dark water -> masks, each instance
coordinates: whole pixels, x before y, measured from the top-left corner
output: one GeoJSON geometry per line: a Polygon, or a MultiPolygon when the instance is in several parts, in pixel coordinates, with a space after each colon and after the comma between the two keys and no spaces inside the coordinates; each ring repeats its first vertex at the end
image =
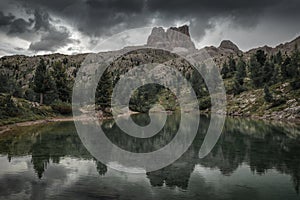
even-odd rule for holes
{"type": "MultiPolygon", "coordinates": [[[[224,130],[217,144],[209,155],[203,159],[198,159],[198,153],[204,137],[210,119],[202,116],[198,133],[192,145],[182,157],[172,164],[160,170],[143,174],[133,174],[117,171],[109,168],[92,157],[82,144],[72,122],[57,123],[20,128],[10,132],[0,135],[0,199],[153,199],[280,199],[300,199],[299,193],[300,185],[300,126],[273,124],[249,120],[233,119],[227,119],[224,130]]],[[[112,121],[106,121],[102,125],[111,141],[124,149],[137,152],[148,152],[162,147],[172,139],[178,127],[178,116],[169,116],[162,133],[155,136],[145,142],[140,139],[130,137],[119,130],[112,121]]],[[[141,124],[147,123],[148,118],[143,115],[134,116],[134,121],[141,124]]]]}

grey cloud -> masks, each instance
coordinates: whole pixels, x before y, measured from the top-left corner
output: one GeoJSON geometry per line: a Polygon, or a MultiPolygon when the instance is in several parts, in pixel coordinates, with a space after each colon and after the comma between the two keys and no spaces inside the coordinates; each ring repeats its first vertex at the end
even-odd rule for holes
{"type": "Polygon", "coordinates": [[[56,51],[60,48],[66,46],[67,44],[75,42],[74,40],[70,39],[71,35],[67,28],[63,26],[58,27],[58,28],[51,24],[52,19],[49,14],[49,13],[44,10],[40,9],[35,9],[34,12],[34,16],[35,22],[33,30],[35,31],[39,31],[41,35],[41,36],[40,40],[36,42],[32,42],[29,47],[29,50],[36,51],[52,51],[52,52],[56,51]]]}
{"type": "MultiPolygon", "coordinates": [[[[297,23],[300,15],[298,11],[285,8],[288,6],[282,6],[283,1],[277,0],[254,0],[250,1],[230,0],[215,1],[211,0],[199,0],[201,1],[189,0],[182,1],[180,0],[167,0],[163,1],[157,0],[148,0],[147,6],[150,12],[156,12],[162,18],[166,18],[170,21],[173,19],[196,19],[191,22],[191,27],[192,35],[200,38],[205,34],[205,30],[214,28],[213,24],[209,24],[212,19],[230,19],[236,27],[247,28],[255,27],[264,16],[267,10],[275,11],[275,7],[277,12],[272,12],[274,21],[287,15],[294,16],[287,20],[297,23]]],[[[293,0],[285,4],[295,8],[299,9],[300,5],[300,1],[293,0]]]]}
{"type": "Polygon", "coordinates": [[[6,26],[11,24],[11,22],[16,18],[11,14],[7,16],[6,17],[2,11],[0,11],[0,27],[2,26],[6,26]]]}
{"type": "Polygon", "coordinates": [[[29,50],[36,51],[55,51],[60,48],[65,46],[70,43],[74,42],[74,40],[70,39],[70,33],[66,28],[62,27],[61,26],[59,30],[53,27],[51,29],[41,37],[40,41],[31,43],[29,49],[29,50]]]}
{"type": "Polygon", "coordinates": [[[279,0],[254,0],[250,1],[230,0],[215,1],[209,0],[128,0],[88,0],[84,1],[78,0],[72,0],[63,1],[56,0],[52,1],[40,0],[29,0],[25,2],[18,0],[23,4],[30,8],[43,8],[56,15],[73,22],[80,31],[88,35],[99,36],[107,35],[122,31],[125,29],[146,26],[151,23],[152,18],[156,18],[160,24],[168,26],[173,25],[179,20],[181,21],[194,19],[191,23],[191,27],[192,35],[196,35],[200,37],[204,35],[206,29],[210,29],[214,26],[209,21],[214,18],[229,18],[237,25],[243,28],[248,27],[252,27],[256,25],[266,9],[277,9],[278,13],[272,13],[277,17],[285,17],[285,15],[293,15],[290,19],[295,22],[299,20],[298,9],[290,9],[300,7],[300,1],[292,0],[285,4],[290,6],[282,6],[283,1],[279,0]]]}
{"type": "Polygon", "coordinates": [[[0,30],[1,30],[7,33],[7,35],[13,36],[25,39],[34,40],[34,37],[40,36],[40,40],[38,41],[31,42],[28,51],[56,51],[60,48],[70,43],[74,42],[74,40],[70,39],[71,35],[69,31],[65,27],[61,26],[58,28],[52,24],[52,20],[49,14],[46,10],[42,9],[37,9],[31,10],[27,9],[27,13],[34,18],[29,18],[27,21],[22,18],[16,18],[13,14],[5,15],[0,10],[0,30]]]}
{"type": "MultiPolygon", "coordinates": [[[[278,24],[279,29],[283,23],[285,28],[290,27],[292,32],[297,32],[294,27],[298,26],[300,18],[300,0],[294,0],[287,1],[277,0],[254,0],[250,1],[232,0],[137,0],[63,0],[65,1],[57,0],[11,0],[10,2],[19,6],[28,11],[33,18],[34,22],[32,27],[31,21],[19,20],[15,24],[15,28],[10,32],[20,32],[30,30],[41,34],[41,41],[32,43],[30,49],[45,49],[49,44],[49,49],[54,50],[58,45],[56,44],[52,45],[44,40],[51,38],[50,33],[55,31],[53,26],[54,22],[52,16],[60,18],[93,40],[93,39],[112,35],[127,29],[148,26],[152,24],[155,18],[155,24],[165,26],[172,26],[176,25],[178,21],[182,22],[189,21],[190,25],[191,34],[195,41],[200,41],[209,29],[214,29],[215,24],[211,23],[213,19],[223,19],[230,20],[234,28],[249,29],[254,29],[262,20],[267,18],[278,24]]],[[[5,15],[0,11],[0,30],[6,29],[12,25],[17,18],[12,15],[5,15]]],[[[67,44],[72,41],[68,38],[71,35],[63,32],[61,36],[62,44],[67,44]]]]}
{"type": "Polygon", "coordinates": [[[35,30],[41,30],[41,29],[45,31],[49,30],[50,28],[51,30],[50,18],[49,14],[46,12],[39,9],[35,9],[34,12],[35,24],[34,26],[35,30]]]}
{"type": "Polygon", "coordinates": [[[33,22],[33,21],[31,18],[28,22],[21,18],[19,18],[15,20],[10,24],[10,30],[9,28],[8,34],[15,35],[13,34],[18,34],[26,32],[28,32],[31,30],[29,29],[33,22]]]}
{"type": "Polygon", "coordinates": [[[25,20],[21,18],[17,18],[10,13],[9,15],[4,15],[4,13],[0,11],[0,29],[2,26],[6,30],[9,35],[19,34],[29,31],[29,27],[32,25],[33,21],[32,19],[29,19],[29,21],[25,21],[25,20]]]}
{"type": "Polygon", "coordinates": [[[15,47],[14,49],[17,51],[24,51],[26,49],[19,47],[15,47]]]}
{"type": "Polygon", "coordinates": [[[52,1],[38,0],[31,0],[27,1],[18,0],[14,1],[27,9],[45,9],[49,13],[62,18],[69,21],[74,25],[82,32],[87,35],[92,36],[98,36],[109,35],[118,32],[125,30],[123,29],[139,27],[148,24],[151,19],[147,15],[144,11],[145,4],[145,0],[131,0],[127,1],[121,0],[88,0],[84,1],[78,0],[69,1],[71,0],[64,1],[60,1],[56,0],[52,1]]]}
{"type": "Polygon", "coordinates": [[[121,0],[111,0],[107,1],[100,0],[102,1],[96,0],[87,0],[86,2],[89,7],[95,9],[101,9],[106,8],[112,11],[125,13],[134,12],[139,13],[143,9],[145,1],[141,0],[131,0],[127,1],[121,0]]]}

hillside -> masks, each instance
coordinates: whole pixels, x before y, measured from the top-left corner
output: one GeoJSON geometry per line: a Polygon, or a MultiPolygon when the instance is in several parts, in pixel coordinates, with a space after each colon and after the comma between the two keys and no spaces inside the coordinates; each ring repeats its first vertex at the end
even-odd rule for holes
{"type": "MultiPolygon", "coordinates": [[[[162,48],[166,51],[150,50],[133,51],[115,60],[103,76],[102,82],[106,87],[98,90],[97,108],[109,116],[109,95],[118,79],[130,69],[136,66],[150,62],[164,63],[173,66],[183,74],[191,82],[199,100],[199,105],[201,112],[209,112],[210,100],[203,79],[197,75],[188,62],[167,51],[171,51],[185,49],[188,53],[207,52],[216,63],[223,77],[226,89],[228,102],[227,110],[229,115],[240,116],[250,116],[258,118],[268,119],[300,121],[300,54],[297,48],[300,46],[300,37],[290,42],[278,45],[274,48],[265,46],[252,49],[246,52],[241,51],[236,44],[227,40],[222,41],[219,47],[206,47],[197,50],[190,36],[188,26],[178,27],[172,27],[166,31],[162,28],[154,27],[146,45],[139,48],[149,47],[162,48]]],[[[4,108],[6,104],[4,101],[12,102],[18,108],[23,111],[13,116],[16,120],[25,116],[24,104],[31,105],[34,101],[37,109],[48,106],[47,114],[37,113],[30,115],[34,118],[54,116],[59,113],[66,114],[70,107],[72,88],[76,74],[87,54],[69,55],[53,54],[38,56],[27,56],[21,55],[5,56],[0,59],[0,92],[4,108]],[[37,70],[41,75],[40,88],[37,87],[38,80],[37,70]],[[7,99],[9,96],[12,100],[7,99]]],[[[148,88],[142,88],[133,95],[130,108],[135,111],[146,112],[154,102],[160,101],[168,110],[177,110],[176,98],[165,88],[156,86],[148,88]]],[[[0,121],[12,117],[2,109],[0,121]]],[[[214,69],[208,69],[204,65],[202,69],[210,71],[214,69]]],[[[35,110],[29,106],[28,110],[35,110]]],[[[24,118],[33,119],[28,117],[24,118]]]]}

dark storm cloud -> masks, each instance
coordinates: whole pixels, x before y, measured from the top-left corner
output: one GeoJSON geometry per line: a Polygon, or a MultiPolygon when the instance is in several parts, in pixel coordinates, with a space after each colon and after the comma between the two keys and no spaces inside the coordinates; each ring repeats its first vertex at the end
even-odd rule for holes
{"type": "Polygon", "coordinates": [[[231,20],[233,24],[242,28],[251,28],[255,26],[264,15],[267,10],[275,10],[271,13],[276,21],[276,18],[286,18],[286,15],[290,15],[289,21],[298,22],[300,14],[298,10],[300,6],[300,1],[296,0],[289,1],[287,2],[279,0],[254,0],[250,1],[232,0],[223,0],[219,1],[207,0],[202,0],[198,1],[194,0],[167,0],[163,1],[157,0],[149,0],[146,7],[152,12],[157,12],[160,18],[171,20],[174,19],[196,19],[191,24],[192,34],[201,37],[204,33],[205,29],[213,28],[212,23],[211,25],[209,20],[219,18],[219,19],[226,18],[231,20]]]}
{"type": "Polygon", "coordinates": [[[5,16],[2,11],[0,11],[0,27],[2,26],[6,26],[10,24],[11,24],[11,23],[15,18],[14,16],[10,14],[11,15],[5,16]]]}
{"type": "Polygon", "coordinates": [[[33,21],[32,19],[29,19],[29,21],[25,21],[25,20],[21,18],[17,18],[10,13],[9,15],[4,15],[2,11],[0,11],[0,28],[2,29],[6,29],[8,34],[11,35],[23,33],[27,31],[29,31],[29,27],[32,25],[33,21]]]}
{"type": "Polygon", "coordinates": [[[125,29],[145,26],[149,24],[153,18],[157,18],[158,23],[168,26],[173,24],[180,19],[182,21],[187,20],[191,21],[191,30],[194,35],[202,36],[206,29],[213,28],[213,25],[209,23],[212,18],[229,18],[237,25],[243,27],[250,27],[255,26],[266,9],[277,8],[275,16],[284,17],[291,14],[291,20],[299,20],[298,9],[300,5],[300,1],[294,0],[287,2],[279,0],[254,0],[250,1],[232,0],[212,1],[214,0],[126,0],[69,0],[64,1],[56,0],[52,1],[44,0],[26,0],[28,1],[19,0],[18,2],[29,9],[42,8],[75,24],[79,30],[88,35],[99,36],[119,32],[125,29]]]}
{"type": "Polygon", "coordinates": [[[39,30],[42,29],[46,31],[50,29],[51,29],[50,21],[50,17],[48,13],[39,9],[35,9],[34,12],[35,24],[34,26],[35,30],[39,30]]]}
{"type": "MultiPolygon", "coordinates": [[[[61,19],[91,39],[105,37],[122,31],[127,29],[147,26],[155,24],[165,26],[173,26],[180,22],[189,22],[192,36],[196,41],[200,41],[208,29],[213,29],[215,24],[211,21],[223,19],[231,21],[235,28],[247,29],[255,27],[262,19],[268,18],[277,23],[282,23],[287,24],[291,27],[298,26],[300,18],[300,0],[294,0],[285,1],[279,0],[254,0],[250,1],[234,0],[148,0],[50,0],[7,0],[7,4],[14,4],[20,9],[26,10],[30,14],[30,19],[24,19],[16,17],[14,12],[19,12],[15,9],[10,15],[8,10],[3,13],[0,7],[0,31],[5,31],[9,34],[19,35],[23,32],[28,32],[32,31],[40,34],[40,41],[31,42],[30,49],[37,50],[54,50],[72,42],[70,31],[61,29],[60,31],[52,25],[56,23],[52,18],[55,17],[61,19]]],[[[7,8],[4,3],[0,3],[3,9],[7,8]]]]}
{"type": "Polygon", "coordinates": [[[12,34],[11,35],[27,32],[31,30],[28,28],[32,25],[33,21],[31,18],[28,22],[21,18],[19,18],[15,20],[10,24],[10,30],[9,28],[8,34],[12,34]]]}
{"type": "Polygon", "coordinates": [[[34,15],[35,23],[33,29],[36,31],[41,31],[41,36],[40,40],[36,42],[32,42],[29,47],[29,50],[36,51],[55,51],[61,47],[63,47],[70,43],[74,42],[74,40],[70,39],[71,35],[69,31],[63,26],[58,27],[58,28],[54,26],[49,22],[52,21],[52,20],[49,14],[49,13],[44,10],[39,9],[35,9],[34,11],[34,15]]]}
{"type": "Polygon", "coordinates": [[[29,10],[40,9],[45,9],[50,13],[72,23],[77,29],[86,34],[92,36],[98,36],[107,35],[124,30],[126,28],[133,28],[142,26],[147,24],[151,19],[144,15],[143,10],[145,3],[143,0],[131,0],[127,1],[121,0],[106,0],[102,1],[96,0],[88,0],[84,1],[80,0],[68,0],[64,1],[56,0],[51,1],[41,0],[30,0],[26,1],[20,0],[15,0],[16,3],[29,10]]]}
{"type": "Polygon", "coordinates": [[[24,38],[24,33],[33,35],[35,34],[40,36],[40,40],[31,43],[29,50],[36,51],[56,51],[58,48],[63,47],[68,44],[74,42],[74,40],[70,39],[71,35],[69,31],[65,27],[61,26],[57,28],[49,22],[53,21],[52,20],[48,12],[43,9],[37,9],[31,10],[27,10],[27,13],[32,15],[33,18],[29,18],[27,22],[24,18],[17,18],[12,14],[4,15],[2,11],[0,11],[0,30],[4,31],[8,35],[24,38]]]}
{"type": "Polygon", "coordinates": [[[60,30],[51,28],[44,34],[43,34],[41,38],[38,42],[34,42],[30,44],[29,50],[36,51],[54,51],[60,48],[61,47],[63,47],[70,43],[74,42],[74,40],[70,39],[70,35],[71,36],[69,32],[66,28],[62,27],[61,26],[60,30]]]}

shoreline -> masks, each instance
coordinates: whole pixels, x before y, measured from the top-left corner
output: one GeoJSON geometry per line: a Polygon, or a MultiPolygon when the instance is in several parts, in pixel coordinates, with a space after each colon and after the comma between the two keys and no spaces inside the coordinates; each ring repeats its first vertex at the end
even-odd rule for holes
{"type": "MultiPolygon", "coordinates": [[[[16,127],[23,127],[41,124],[45,124],[53,122],[69,122],[74,121],[74,117],[73,116],[69,116],[63,117],[57,116],[59,117],[51,117],[43,119],[31,120],[22,122],[12,123],[14,124],[1,125],[0,128],[0,135],[11,130],[16,127]]],[[[138,114],[138,112],[130,112],[126,113],[123,113],[117,116],[119,117],[130,116],[128,115],[134,114],[138,114]]],[[[111,119],[113,118],[113,116],[105,117],[104,118],[103,116],[98,118],[100,122],[101,121],[111,119]]],[[[83,116],[78,119],[88,120],[91,118],[84,115],[83,116]]]]}
{"type": "MultiPolygon", "coordinates": [[[[0,126],[0,134],[2,134],[11,130],[16,127],[23,127],[41,124],[44,124],[54,122],[69,122],[74,121],[74,117],[72,116],[68,116],[66,117],[52,117],[43,119],[31,120],[23,122],[18,122],[13,124],[9,124],[0,126]]],[[[264,118],[257,116],[242,116],[232,115],[226,114],[226,117],[232,118],[243,119],[249,119],[267,122],[286,123],[290,123],[298,125],[300,125],[300,119],[295,119],[291,120],[287,119],[280,119],[264,118]]],[[[127,116],[133,114],[140,114],[137,112],[128,112],[130,113],[125,113],[118,115],[118,117],[122,117],[127,116]]],[[[99,118],[99,121],[107,120],[113,118],[112,116],[110,117],[103,117],[99,118]]],[[[201,112],[200,110],[199,114],[202,115],[210,115],[210,113],[208,112],[201,112]]],[[[88,117],[82,117],[81,119],[87,120],[90,118],[88,117]]]]}
{"type": "Polygon", "coordinates": [[[0,134],[2,134],[6,132],[11,130],[16,127],[23,127],[35,125],[40,124],[44,124],[52,122],[58,122],[71,121],[75,120],[73,118],[73,116],[69,116],[71,117],[54,117],[42,119],[33,120],[22,122],[18,122],[13,124],[9,124],[0,126],[0,134]]]}

